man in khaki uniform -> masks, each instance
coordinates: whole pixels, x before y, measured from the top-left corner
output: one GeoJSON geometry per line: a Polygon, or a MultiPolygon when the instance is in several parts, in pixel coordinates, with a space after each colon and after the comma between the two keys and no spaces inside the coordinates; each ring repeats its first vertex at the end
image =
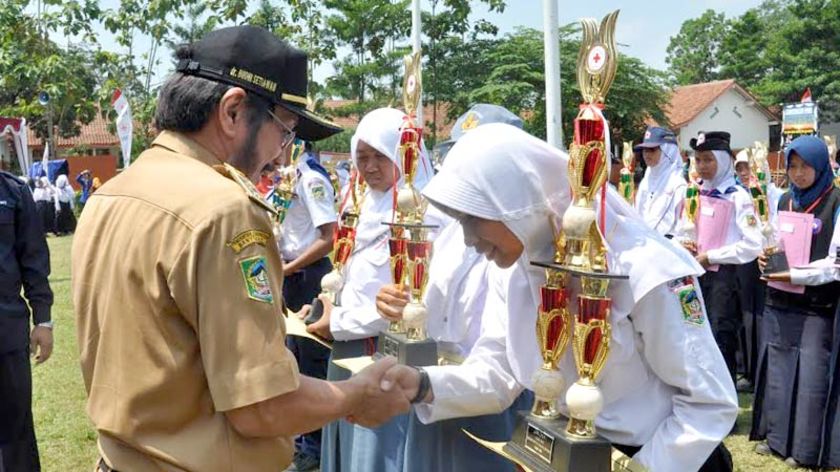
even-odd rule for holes
{"type": "Polygon", "coordinates": [[[283,160],[296,133],[312,141],[334,134],[340,129],[306,111],[306,56],[263,29],[243,26],[214,31],[192,46],[180,49],[178,69],[162,88],[156,115],[157,128],[164,130],[134,164],[91,196],[80,221],[72,251],[73,292],[83,375],[88,395],[87,411],[99,432],[100,471],[280,471],[292,458],[291,437],[348,415],[363,424],[375,425],[409,408],[403,391],[382,392],[379,381],[394,359],[384,359],[346,382],[331,383],[299,375],[295,359],[285,347],[285,328],[281,312],[282,264],[266,207],[250,183],[267,164],[283,160]]]}

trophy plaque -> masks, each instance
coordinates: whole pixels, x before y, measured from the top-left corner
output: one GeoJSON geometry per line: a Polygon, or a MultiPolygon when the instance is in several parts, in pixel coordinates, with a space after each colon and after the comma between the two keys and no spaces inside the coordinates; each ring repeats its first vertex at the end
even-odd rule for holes
{"type": "Polygon", "coordinates": [[[555,255],[552,261],[532,261],[532,265],[546,269],[546,283],[543,287],[535,332],[544,363],[532,379],[536,399],[534,407],[529,413],[521,413],[512,440],[502,448],[510,455],[533,470],[543,472],[607,472],[611,470],[611,443],[596,434],[594,420],[603,408],[603,397],[596,381],[609,356],[611,299],[607,294],[610,281],[628,277],[609,272],[603,235],[608,157],[606,146],[609,130],[602,112],[605,97],[615,75],[617,63],[614,34],[618,10],[604,17],[599,28],[594,19],[582,20],[583,37],[578,62],[577,77],[584,101],[574,122],[575,136],[570,148],[569,179],[573,198],[562,219],[562,230],[555,237],[555,255]],[[569,343],[572,347],[578,378],[567,391],[557,364],[569,343]],[[567,284],[579,279],[581,289],[571,309],[567,284]],[[570,419],[563,418],[556,406],[564,391],[570,419]],[[601,228],[596,217],[596,196],[601,193],[601,228]]]}

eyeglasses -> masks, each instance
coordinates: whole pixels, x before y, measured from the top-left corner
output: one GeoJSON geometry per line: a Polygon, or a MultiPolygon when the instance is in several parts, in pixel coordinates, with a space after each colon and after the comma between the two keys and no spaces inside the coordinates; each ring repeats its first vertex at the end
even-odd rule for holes
{"type": "Polygon", "coordinates": [[[278,117],[270,110],[266,110],[269,115],[273,118],[273,120],[281,126],[285,132],[281,146],[284,149],[290,145],[291,143],[295,141],[296,133],[294,130],[289,127],[278,117]]]}

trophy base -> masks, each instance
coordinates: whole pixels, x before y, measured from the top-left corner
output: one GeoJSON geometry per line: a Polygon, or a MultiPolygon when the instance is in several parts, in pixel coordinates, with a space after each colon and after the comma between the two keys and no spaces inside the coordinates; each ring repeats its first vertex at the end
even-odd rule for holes
{"type": "Polygon", "coordinates": [[[763,274],[769,274],[782,273],[790,270],[785,251],[776,251],[771,253],[767,257],[767,263],[764,269],[763,274]]]}
{"type": "Polygon", "coordinates": [[[438,365],[438,354],[437,343],[433,339],[417,340],[408,339],[404,333],[381,332],[379,336],[377,350],[378,354],[394,356],[400,364],[420,367],[438,365]]]}
{"type": "Polygon", "coordinates": [[[569,437],[565,432],[568,420],[564,418],[552,420],[533,417],[528,411],[520,411],[511,441],[504,446],[503,450],[535,472],[611,472],[612,450],[611,443],[602,438],[582,439],[569,437]]]}

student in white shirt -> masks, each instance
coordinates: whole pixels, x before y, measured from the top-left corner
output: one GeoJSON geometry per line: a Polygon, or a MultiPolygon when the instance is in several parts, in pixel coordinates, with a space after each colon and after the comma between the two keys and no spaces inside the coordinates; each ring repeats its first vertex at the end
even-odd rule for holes
{"type": "Polygon", "coordinates": [[[683,162],[674,133],[666,128],[658,127],[651,127],[646,130],[643,142],[634,147],[634,151],[641,151],[647,167],[643,178],[638,187],[635,206],[644,221],[654,230],[667,237],[671,237],[676,233],[682,209],[686,186],[686,182],[683,176],[683,162]]]}
{"type": "MultiPolygon", "coordinates": [[[[494,263],[491,289],[482,321],[482,334],[466,361],[461,366],[443,366],[420,369],[397,365],[387,372],[382,385],[384,389],[401,388],[418,402],[416,412],[423,422],[504,411],[524,388],[532,388],[532,376],[543,364],[534,335],[540,286],[546,281],[544,271],[528,264],[532,260],[550,260],[554,251],[554,229],[571,200],[567,176],[568,156],[513,126],[490,124],[476,129],[457,142],[446,159],[450,160],[423,193],[428,199],[458,219],[464,228],[465,242],[494,263]],[[431,387],[426,391],[418,391],[426,376],[431,387]]],[[[677,283],[696,286],[695,276],[703,271],[688,255],[648,228],[612,189],[607,191],[605,236],[610,251],[607,259],[612,270],[629,275],[629,279],[610,284],[612,337],[610,354],[599,381],[605,400],[603,410],[594,422],[600,434],[652,470],[699,470],[708,460],[707,470],[732,470],[729,455],[720,444],[734,423],[738,410],[735,390],[700,306],[686,316],[678,296],[671,287],[677,283]]],[[[559,362],[559,369],[569,385],[577,378],[570,349],[559,362]]],[[[558,405],[563,414],[569,413],[562,395],[558,405]]],[[[580,290],[574,283],[571,287],[573,296],[580,290]]]]}

